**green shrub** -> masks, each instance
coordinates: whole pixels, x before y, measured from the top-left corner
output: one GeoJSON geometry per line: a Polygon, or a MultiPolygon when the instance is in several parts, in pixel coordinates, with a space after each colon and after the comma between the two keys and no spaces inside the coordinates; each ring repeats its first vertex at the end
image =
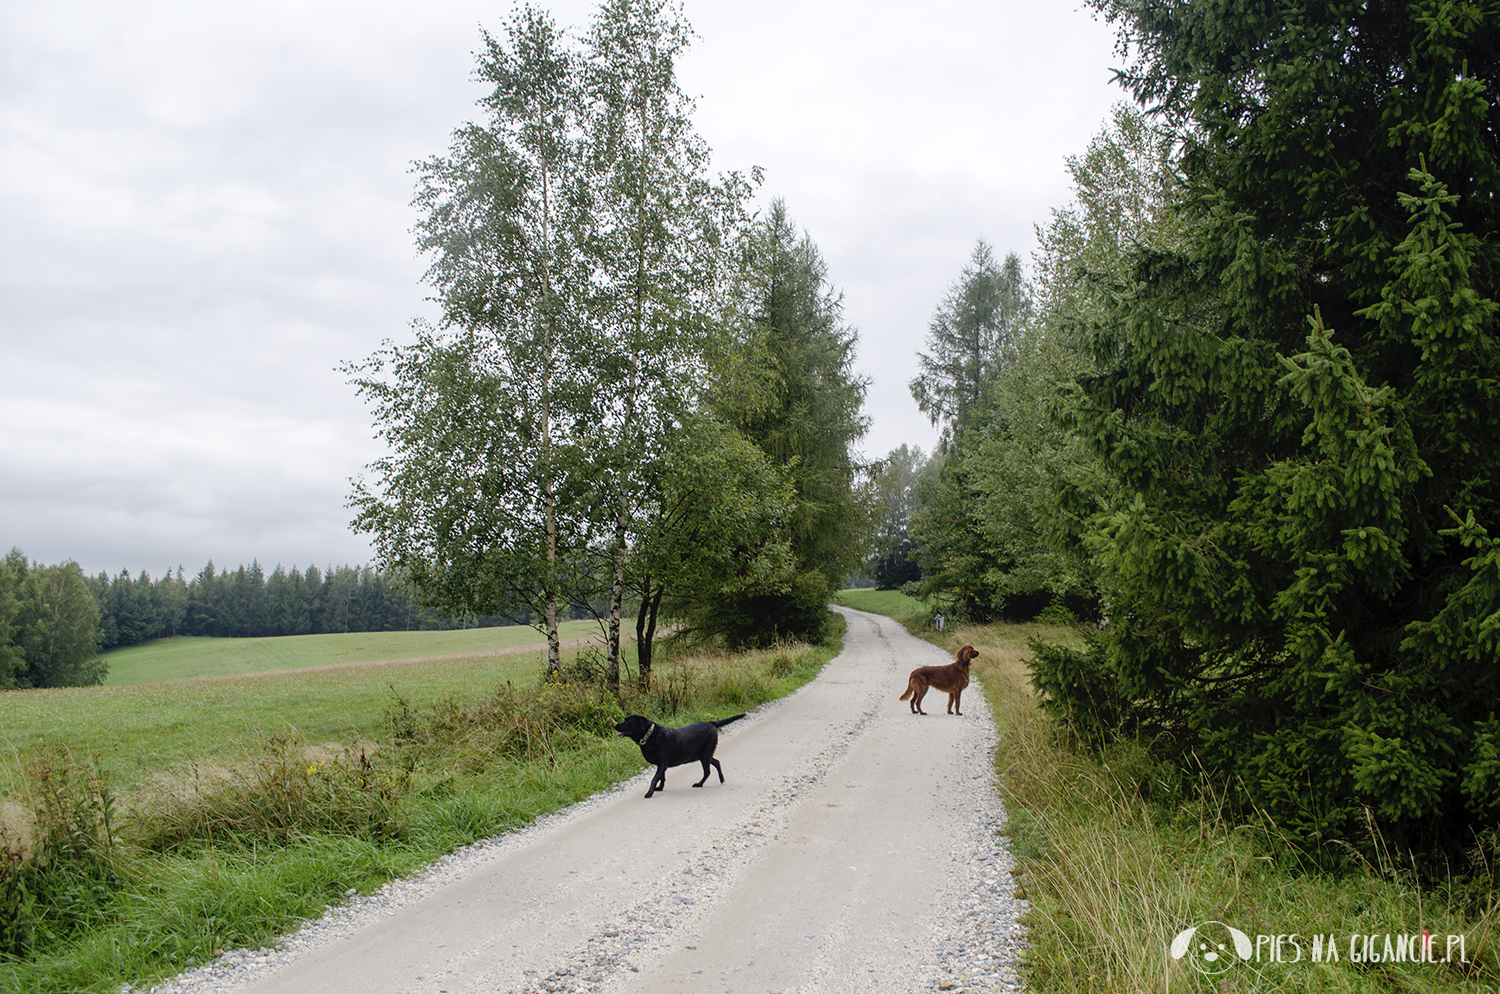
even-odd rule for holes
{"type": "Polygon", "coordinates": [[[692,629],[701,635],[719,640],[733,650],[770,648],[784,641],[798,641],[810,644],[824,644],[831,638],[830,613],[827,608],[833,593],[831,585],[823,574],[812,569],[794,575],[786,592],[724,599],[710,610],[691,618],[692,629]]]}
{"type": "Polygon", "coordinates": [[[1438,878],[1482,835],[1500,828],[1500,625],[1500,310],[1500,199],[1495,198],[1500,22],[1483,4],[1138,3],[1092,0],[1130,39],[1131,60],[1121,77],[1186,148],[1172,172],[1182,240],[1131,248],[1099,314],[1078,329],[1094,368],[1062,391],[1065,421],[1091,468],[1064,481],[1063,504],[1078,509],[1077,546],[1099,570],[1110,618],[1093,653],[1053,656],[1037,682],[1071,718],[1096,709],[1095,725],[1150,736],[1186,770],[1199,761],[1237,794],[1242,811],[1263,811],[1303,848],[1332,863],[1356,849],[1368,860],[1367,812],[1395,847],[1415,852],[1438,878]]]}

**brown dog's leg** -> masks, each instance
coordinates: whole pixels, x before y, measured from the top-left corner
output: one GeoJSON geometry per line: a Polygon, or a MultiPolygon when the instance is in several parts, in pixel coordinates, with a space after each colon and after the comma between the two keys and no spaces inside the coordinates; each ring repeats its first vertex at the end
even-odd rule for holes
{"type": "Polygon", "coordinates": [[[961,711],[959,707],[962,691],[960,690],[951,694],[948,707],[949,713],[961,716],[961,711]]]}
{"type": "Polygon", "coordinates": [[[925,682],[918,683],[917,692],[913,695],[911,707],[914,713],[925,715],[925,711],[921,709],[921,702],[929,688],[925,682]]]}

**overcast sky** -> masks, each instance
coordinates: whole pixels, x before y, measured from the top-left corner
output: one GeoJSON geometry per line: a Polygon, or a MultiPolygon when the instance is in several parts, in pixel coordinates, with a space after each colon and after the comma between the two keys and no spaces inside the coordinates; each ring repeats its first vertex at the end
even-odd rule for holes
{"type": "MultiPolygon", "coordinates": [[[[367,411],[335,367],[406,335],[411,318],[432,315],[412,241],[411,161],[441,152],[484,90],[470,78],[481,25],[497,32],[509,6],[456,1],[245,0],[231,5],[165,0],[0,0],[0,543],[47,563],[76,558],[88,572],[237,565],[361,563],[370,557],[366,538],[348,531],[348,479],[379,453],[367,411]]],[[[1068,0],[931,0],[922,6],[879,0],[686,0],[698,39],[678,70],[684,89],[699,98],[695,121],[721,169],[765,168],[764,200],[778,195],[821,248],[860,340],[860,371],[870,378],[868,456],[907,443],[930,448],[935,435],[906,390],[933,311],[980,236],[1029,260],[1036,226],[1070,198],[1064,156],[1081,152],[1121,93],[1109,85],[1113,31],[1068,0]]],[[[550,5],[559,24],[584,27],[594,4],[574,0],[550,5]]]]}

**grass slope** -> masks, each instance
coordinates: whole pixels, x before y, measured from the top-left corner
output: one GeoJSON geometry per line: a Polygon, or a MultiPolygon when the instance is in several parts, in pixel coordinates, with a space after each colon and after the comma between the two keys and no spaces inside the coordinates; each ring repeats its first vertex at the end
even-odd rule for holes
{"type": "MultiPolygon", "coordinates": [[[[523,650],[530,645],[540,651],[545,645],[545,636],[527,625],[460,630],[329,634],[252,638],[173,637],[109,652],[103,657],[110,664],[106,687],[208,677],[222,677],[361,662],[399,660],[523,650]]],[[[599,631],[593,621],[573,621],[559,625],[563,639],[586,637],[599,631]]]]}
{"type": "Polygon", "coordinates": [[[926,613],[930,610],[924,602],[896,590],[878,590],[871,588],[849,588],[837,592],[834,596],[835,603],[858,610],[885,615],[907,624],[907,617],[926,613]]]}

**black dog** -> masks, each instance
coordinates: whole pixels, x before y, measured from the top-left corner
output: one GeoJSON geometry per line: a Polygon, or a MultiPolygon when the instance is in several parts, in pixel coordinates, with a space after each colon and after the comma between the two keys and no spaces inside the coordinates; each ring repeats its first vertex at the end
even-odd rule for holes
{"type": "Polygon", "coordinates": [[[721,783],[725,781],[721,765],[714,755],[718,740],[718,728],[744,717],[743,713],[720,721],[702,722],[676,728],[661,726],[640,715],[630,715],[615,726],[620,736],[634,739],[640,747],[644,758],[658,767],[645,797],[649,799],[658,790],[664,790],[667,768],[697,761],[702,764],[704,778],[691,786],[700,788],[710,776],[710,764],[718,771],[721,783]]]}

